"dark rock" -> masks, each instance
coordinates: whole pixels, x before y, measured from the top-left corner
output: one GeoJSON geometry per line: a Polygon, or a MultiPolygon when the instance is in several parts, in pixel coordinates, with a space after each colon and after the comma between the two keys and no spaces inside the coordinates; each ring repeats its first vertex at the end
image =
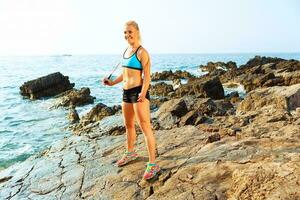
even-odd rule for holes
{"type": "Polygon", "coordinates": [[[106,106],[105,104],[99,103],[88,113],[83,117],[85,121],[89,121],[94,122],[99,121],[105,117],[108,116],[115,114],[117,111],[113,108],[106,106]]]}
{"type": "Polygon", "coordinates": [[[169,93],[174,91],[172,85],[169,85],[163,82],[159,83],[158,83],[154,85],[151,85],[150,90],[150,95],[161,96],[167,96],[169,93]]]}
{"type": "Polygon", "coordinates": [[[39,99],[45,97],[49,97],[54,96],[63,92],[69,90],[73,88],[75,84],[73,83],[71,84],[68,76],[63,76],[60,72],[56,72],[56,73],[51,74],[26,82],[20,87],[20,91],[21,95],[29,97],[31,99],[39,99]]]}
{"type": "Polygon", "coordinates": [[[195,95],[198,97],[205,98],[209,97],[213,99],[223,99],[224,97],[224,90],[219,78],[217,77],[211,77],[213,78],[209,78],[206,80],[201,79],[197,79],[194,81],[189,81],[187,84],[183,85],[175,91],[176,96],[178,97],[182,97],[186,95],[195,95]]]}
{"type": "Polygon", "coordinates": [[[201,123],[204,123],[206,121],[207,117],[203,116],[198,110],[193,110],[189,112],[180,119],[179,125],[182,126],[189,125],[193,125],[195,126],[201,123]]]}
{"type": "Polygon", "coordinates": [[[217,111],[215,115],[219,116],[223,116],[227,114],[229,110],[233,110],[234,108],[231,102],[227,100],[218,100],[214,101],[214,102],[217,108],[217,111]]]}
{"type": "Polygon", "coordinates": [[[240,68],[240,69],[247,68],[251,68],[255,66],[258,66],[270,63],[278,63],[282,61],[286,61],[284,59],[278,58],[267,57],[255,56],[254,58],[249,60],[245,65],[241,65],[240,68]]]}
{"type": "Polygon", "coordinates": [[[171,99],[167,98],[168,97],[160,97],[158,98],[151,98],[151,102],[149,103],[151,103],[150,108],[152,110],[154,110],[158,108],[165,102],[171,99]]]}
{"type": "Polygon", "coordinates": [[[265,87],[280,86],[284,84],[284,78],[280,76],[281,77],[276,77],[272,79],[267,80],[263,85],[265,87]]]}
{"type": "Polygon", "coordinates": [[[293,60],[283,61],[276,64],[276,69],[280,70],[278,71],[279,73],[286,72],[292,72],[299,71],[300,69],[300,62],[297,60],[295,60],[291,59],[293,60]]]}
{"type": "Polygon", "coordinates": [[[56,103],[54,107],[61,107],[59,106],[67,107],[71,105],[74,106],[80,106],[88,104],[94,103],[94,101],[95,97],[91,96],[90,93],[90,89],[85,87],[78,90],[75,89],[67,91],[57,96],[59,99],[57,103],[56,103]]]}
{"type": "Polygon", "coordinates": [[[234,97],[239,97],[239,93],[237,91],[233,91],[235,92],[232,92],[225,96],[227,97],[225,98],[229,98],[230,99],[234,97]]]}
{"type": "Polygon", "coordinates": [[[275,79],[275,75],[273,73],[263,74],[251,74],[251,73],[246,76],[248,77],[240,81],[244,86],[246,91],[249,92],[251,92],[250,91],[263,86],[265,82],[269,81],[271,79],[275,79]]]}
{"type": "Polygon", "coordinates": [[[151,75],[151,79],[152,81],[165,80],[171,80],[185,78],[187,79],[195,77],[195,76],[186,71],[176,70],[178,71],[173,72],[170,70],[171,71],[156,72],[151,75]]]}
{"type": "Polygon", "coordinates": [[[210,143],[214,142],[219,141],[221,137],[220,138],[220,134],[216,133],[213,134],[208,136],[207,141],[206,139],[206,143],[210,143]]]}
{"type": "Polygon", "coordinates": [[[220,75],[224,73],[229,70],[232,70],[237,69],[237,66],[235,62],[229,61],[228,63],[220,62],[208,62],[207,65],[200,65],[199,67],[202,71],[207,72],[212,75],[220,75]]]}
{"type": "Polygon", "coordinates": [[[185,115],[188,111],[185,101],[182,99],[173,99],[171,100],[166,102],[162,104],[158,110],[157,112],[156,110],[155,117],[156,117],[158,122],[159,122],[160,127],[164,128],[165,129],[169,129],[173,127],[176,127],[181,117],[185,115]]]}

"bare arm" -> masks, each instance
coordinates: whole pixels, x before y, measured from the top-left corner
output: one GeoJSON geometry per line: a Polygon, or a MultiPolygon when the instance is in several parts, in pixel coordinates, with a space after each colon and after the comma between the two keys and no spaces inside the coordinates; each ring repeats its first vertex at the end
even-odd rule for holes
{"type": "Polygon", "coordinates": [[[144,73],[142,89],[141,94],[145,96],[150,84],[151,78],[151,70],[150,72],[151,63],[150,58],[148,52],[144,49],[142,49],[141,56],[141,60],[140,58],[143,68],[143,75],[144,73]]]}
{"type": "Polygon", "coordinates": [[[120,74],[116,79],[112,81],[113,83],[113,85],[115,85],[123,81],[123,74],[120,74]]]}
{"type": "Polygon", "coordinates": [[[120,74],[115,80],[111,80],[106,78],[103,80],[104,85],[107,85],[112,86],[117,84],[123,81],[123,74],[120,74]]]}

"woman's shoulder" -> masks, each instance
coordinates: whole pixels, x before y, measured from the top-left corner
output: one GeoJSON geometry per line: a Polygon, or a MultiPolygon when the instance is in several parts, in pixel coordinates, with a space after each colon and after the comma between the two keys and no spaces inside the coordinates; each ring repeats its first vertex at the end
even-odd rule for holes
{"type": "Polygon", "coordinates": [[[149,57],[149,54],[147,50],[142,46],[140,46],[137,52],[137,55],[140,57],[145,57],[143,56],[149,57]]]}

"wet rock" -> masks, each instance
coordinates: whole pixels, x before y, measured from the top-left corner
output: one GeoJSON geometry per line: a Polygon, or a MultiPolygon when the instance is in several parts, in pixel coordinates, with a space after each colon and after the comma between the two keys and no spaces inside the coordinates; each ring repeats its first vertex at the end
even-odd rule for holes
{"type": "Polygon", "coordinates": [[[53,107],[57,108],[63,106],[61,107],[77,106],[81,106],[94,103],[94,101],[95,97],[91,96],[90,93],[90,89],[84,87],[79,90],[75,89],[70,90],[63,93],[55,97],[59,98],[53,107]]]}
{"type": "Polygon", "coordinates": [[[172,80],[173,91],[174,90],[175,90],[181,86],[182,84],[181,83],[181,79],[176,79],[172,80]]]}
{"type": "Polygon", "coordinates": [[[209,74],[216,75],[220,75],[225,73],[226,71],[231,70],[237,69],[237,66],[235,62],[230,61],[226,63],[222,62],[209,62],[205,65],[201,65],[199,66],[200,70],[205,71],[203,72],[208,72],[209,74]]]}
{"type": "Polygon", "coordinates": [[[68,76],[63,76],[60,72],[56,72],[56,73],[51,74],[29,81],[25,82],[20,88],[20,91],[21,95],[29,97],[31,99],[39,99],[45,97],[51,97],[73,88],[75,84],[74,83],[70,83],[69,78],[68,76]]]}

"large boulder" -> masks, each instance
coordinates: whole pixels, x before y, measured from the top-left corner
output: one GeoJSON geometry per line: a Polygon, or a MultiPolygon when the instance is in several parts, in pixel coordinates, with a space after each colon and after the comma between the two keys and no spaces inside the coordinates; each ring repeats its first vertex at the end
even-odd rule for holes
{"type": "MultiPolygon", "coordinates": [[[[79,123],[69,126],[69,129],[73,131],[76,135],[80,135],[83,133],[88,133],[92,131],[94,129],[92,128],[98,127],[99,123],[105,118],[116,114],[121,110],[121,106],[117,106],[109,107],[106,105],[102,103],[99,103],[94,107],[86,114],[80,119],[79,123]]],[[[116,127],[110,127],[114,129],[116,127]]],[[[120,129],[123,130],[123,127],[120,129]]]]}
{"type": "Polygon", "coordinates": [[[161,105],[154,115],[155,119],[159,122],[160,127],[163,129],[170,129],[174,127],[176,127],[179,122],[181,117],[185,115],[188,111],[188,109],[184,99],[180,98],[181,99],[173,99],[166,102],[161,105]]]}
{"type": "Polygon", "coordinates": [[[217,76],[215,77],[209,78],[202,80],[204,79],[196,79],[193,81],[188,82],[187,84],[183,85],[180,87],[175,91],[175,95],[178,97],[182,97],[186,95],[195,95],[202,98],[206,98],[208,97],[214,99],[223,99],[224,97],[224,90],[219,78],[217,76]]]}
{"type": "Polygon", "coordinates": [[[237,113],[243,113],[251,111],[259,110],[264,107],[279,109],[283,109],[288,111],[293,110],[300,106],[300,84],[294,84],[296,85],[288,86],[276,86],[268,88],[262,88],[251,91],[239,105],[237,109],[237,113]]]}
{"type": "Polygon", "coordinates": [[[69,90],[73,88],[75,84],[74,83],[70,83],[69,78],[68,76],[63,76],[60,72],[56,72],[56,73],[51,74],[29,81],[26,82],[20,87],[20,91],[21,95],[29,97],[31,99],[39,99],[45,97],[49,97],[54,96],[63,92],[69,90]]]}
{"type": "Polygon", "coordinates": [[[161,82],[154,85],[151,85],[150,91],[150,95],[159,96],[168,96],[169,93],[174,91],[173,88],[173,86],[165,83],[163,82],[161,82]]]}
{"type": "Polygon", "coordinates": [[[91,109],[91,111],[86,114],[83,118],[83,120],[94,122],[102,120],[104,117],[108,116],[113,115],[122,108],[119,106],[117,106],[109,107],[102,103],[98,103],[96,106],[91,109]]]}
{"type": "Polygon", "coordinates": [[[63,107],[76,106],[80,106],[88,104],[94,103],[94,101],[95,97],[91,96],[90,93],[90,89],[84,87],[79,90],[74,89],[67,91],[63,93],[56,97],[59,97],[58,101],[56,102],[54,107],[58,107],[62,106],[63,107]]]}

